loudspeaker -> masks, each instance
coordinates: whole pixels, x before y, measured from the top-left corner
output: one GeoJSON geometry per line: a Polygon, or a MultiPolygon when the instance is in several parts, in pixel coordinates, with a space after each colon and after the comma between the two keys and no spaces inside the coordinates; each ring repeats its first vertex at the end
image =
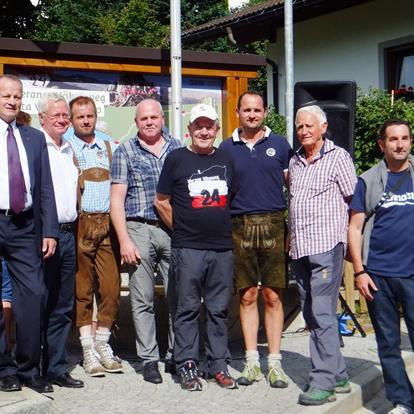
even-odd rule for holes
{"type": "MultiPolygon", "coordinates": [[[[355,117],[356,97],[356,81],[313,81],[311,82],[296,82],[294,90],[294,106],[295,116],[298,109],[305,106],[313,105],[317,105],[321,107],[327,115],[328,127],[326,136],[333,141],[337,145],[347,150],[353,157],[354,145],[355,117]]],[[[295,132],[294,135],[294,149],[296,150],[300,145],[295,132]]]]}

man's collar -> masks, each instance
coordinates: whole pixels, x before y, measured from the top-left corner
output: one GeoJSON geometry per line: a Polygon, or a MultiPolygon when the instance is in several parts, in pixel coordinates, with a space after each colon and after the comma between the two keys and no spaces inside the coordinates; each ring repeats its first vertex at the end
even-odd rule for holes
{"type": "MultiPolygon", "coordinates": [[[[324,154],[333,150],[337,147],[336,146],[333,141],[329,140],[328,138],[324,138],[324,143],[321,148],[319,152],[319,155],[322,157],[324,154]]],[[[296,152],[296,154],[300,156],[304,156],[305,151],[303,146],[300,146],[296,152]]]]}
{"type": "Polygon", "coordinates": [[[12,126],[13,129],[15,129],[17,128],[16,121],[14,120],[9,124],[2,119],[0,117],[0,131],[3,135],[6,132],[9,125],[12,126]]]}
{"type": "Polygon", "coordinates": [[[61,151],[65,149],[70,146],[69,142],[62,136],[61,140],[61,144],[59,147],[56,143],[48,133],[42,128],[41,127],[41,131],[44,133],[46,140],[47,145],[52,145],[57,148],[61,151]]]}
{"type": "MultiPolygon", "coordinates": [[[[240,137],[241,128],[237,128],[233,131],[232,136],[233,142],[243,142],[240,137]]],[[[265,132],[263,137],[262,139],[266,138],[270,135],[271,131],[271,130],[269,127],[265,126],[264,129],[265,132]]]]}
{"type": "Polygon", "coordinates": [[[76,136],[76,134],[73,134],[73,138],[75,139],[72,140],[76,145],[82,149],[87,148],[92,148],[96,146],[97,147],[100,149],[102,149],[102,144],[101,140],[96,135],[91,143],[88,143],[76,136]]]}

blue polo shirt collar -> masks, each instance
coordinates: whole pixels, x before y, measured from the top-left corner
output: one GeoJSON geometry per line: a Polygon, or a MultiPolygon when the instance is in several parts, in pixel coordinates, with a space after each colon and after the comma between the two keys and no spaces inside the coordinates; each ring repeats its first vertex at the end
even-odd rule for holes
{"type": "MultiPolygon", "coordinates": [[[[233,132],[232,134],[232,138],[233,142],[245,143],[245,142],[241,140],[240,135],[241,130],[240,128],[236,128],[233,132]]],[[[259,142],[269,137],[271,130],[269,127],[265,126],[265,132],[264,136],[261,140],[257,141],[259,142]]]]}

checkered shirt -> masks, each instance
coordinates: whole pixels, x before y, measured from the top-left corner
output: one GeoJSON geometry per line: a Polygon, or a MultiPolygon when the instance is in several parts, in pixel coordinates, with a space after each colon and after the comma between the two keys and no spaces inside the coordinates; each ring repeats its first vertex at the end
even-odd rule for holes
{"type": "Polygon", "coordinates": [[[353,162],[349,154],[343,149],[334,145],[332,141],[325,139],[324,145],[320,153],[308,164],[301,147],[291,159],[289,165],[289,177],[290,205],[289,215],[291,239],[291,255],[294,260],[302,257],[326,252],[332,249],[340,242],[347,244],[348,208],[345,198],[353,195],[357,179],[353,162]]]}
{"type": "MultiPolygon", "coordinates": [[[[89,168],[98,167],[110,170],[109,160],[104,141],[96,136],[93,144],[87,144],[75,135],[73,135],[68,140],[72,147],[79,164],[80,169],[84,170],[89,168]]],[[[99,182],[85,181],[85,186],[81,201],[81,210],[85,212],[92,213],[98,212],[103,213],[109,212],[110,204],[109,198],[110,196],[110,180],[99,182]]],[[[116,143],[110,142],[113,153],[117,147],[116,143]]]]}
{"type": "Polygon", "coordinates": [[[162,149],[159,158],[144,147],[136,137],[120,145],[114,155],[111,172],[111,183],[127,184],[128,186],[125,202],[126,218],[138,217],[150,220],[158,219],[153,205],[160,173],[167,154],[181,146],[180,141],[164,133],[165,144],[162,149]]]}

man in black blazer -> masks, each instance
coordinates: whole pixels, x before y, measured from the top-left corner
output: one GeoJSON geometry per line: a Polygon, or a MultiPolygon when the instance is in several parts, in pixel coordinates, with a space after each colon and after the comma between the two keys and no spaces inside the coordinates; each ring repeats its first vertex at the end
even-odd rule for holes
{"type": "Polygon", "coordinates": [[[22,96],[22,83],[18,78],[10,75],[1,75],[0,81],[0,253],[7,261],[12,282],[13,296],[13,308],[16,324],[16,365],[6,351],[3,315],[0,315],[0,391],[19,391],[22,384],[40,392],[50,392],[54,390],[50,384],[39,376],[39,366],[41,351],[41,324],[44,289],[42,266],[42,260],[52,256],[55,250],[58,233],[58,222],[48,154],[44,134],[34,128],[16,125],[16,117],[21,108],[22,96]]]}

